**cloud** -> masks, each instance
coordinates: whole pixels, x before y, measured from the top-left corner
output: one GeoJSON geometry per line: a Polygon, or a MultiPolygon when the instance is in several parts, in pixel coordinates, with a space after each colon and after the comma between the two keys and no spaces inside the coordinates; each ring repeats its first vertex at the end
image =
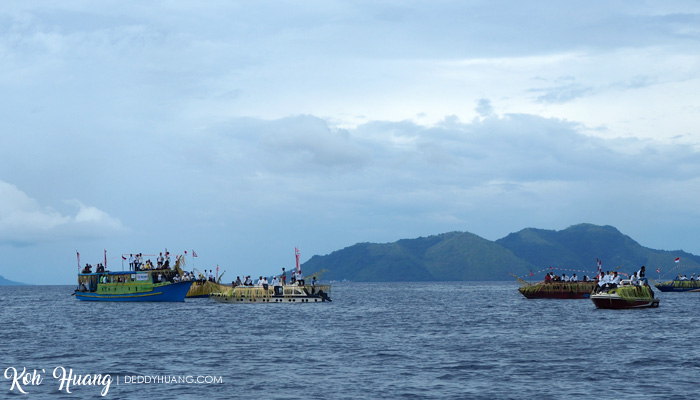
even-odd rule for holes
{"type": "Polygon", "coordinates": [[[485,99],[483,98],[478,100],[476,109],[475,110],[479,116],[483,117],[487,117],[492,115],[493,113],[493,108],[489,99],[485,99]]]}
{"type": "Polygon", "coordinates": [[[49,207],[41,206],[36,199],[32,198],[12,184],[0,181],[0,244],[21,245],[27,245],[50,241],[95,235],[102,236],[125,230],[119,220],[94,207],[86,206],[75,199],[68,202],[79,209],[75,215],[64,215],[49,207]]]}
{"type": "Polygon", "coordinates": [[[593,88],[576,83],[568,84],[545,88],[531,89],[530,92],[538,93],[542,93],[535,98],[535,101],[539,103],[560,104],[568,102],[584,96],[593,92],[593,88]]]}

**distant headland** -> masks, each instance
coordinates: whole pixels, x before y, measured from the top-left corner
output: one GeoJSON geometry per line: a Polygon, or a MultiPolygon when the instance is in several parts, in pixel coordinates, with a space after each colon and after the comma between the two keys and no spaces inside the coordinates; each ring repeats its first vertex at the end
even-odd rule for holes
{"type": "Polygon", "coordinates": [[[27,284],[19,282],[12,281],[7,279],[2,276],[0,276],[0,286],[16,286],[27,285],[27,284]]]}

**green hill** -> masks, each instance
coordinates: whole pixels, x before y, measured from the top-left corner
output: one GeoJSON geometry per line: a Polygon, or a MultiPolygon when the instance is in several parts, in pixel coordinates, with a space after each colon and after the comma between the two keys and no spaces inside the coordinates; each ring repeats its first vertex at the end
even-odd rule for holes
{"type": "Polygon", "coordinates": [[[581,224],[559,231],[528,228],[495,241],[490,241],[468,232],[453,232],[384,244],[360,243],[324,256],[314,256],[302,266],[304,273],[308,274],[325,269],[323,280],[378,281],[433,281],[496,280],[513,279],[509,274],[524,276],[530,271],[551,267],[595,271],[597,258],[603,260],[603,269],[613,269],[621,265],[620,271],[633,271],[646,264],[650,275],[660,266],[664,272],[670,270],[676,257],[681,257],[684,269],[699,268],[700,257],[681,251],[654,250],[642,246],[613,227],[581,224]]]}

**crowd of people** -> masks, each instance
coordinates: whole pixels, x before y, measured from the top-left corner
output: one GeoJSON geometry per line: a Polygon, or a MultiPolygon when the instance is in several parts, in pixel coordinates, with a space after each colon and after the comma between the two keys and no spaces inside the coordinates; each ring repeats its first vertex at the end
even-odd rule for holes
{"type": "Polygon", "coordinates": [[[696,281],[700,280],[700,277],[696,276],[696,275],[694,272],[690,278],[687,277],[687,275],[681,275],[680,272],[675,280],[686,281],[696,281]]]}
{"type": "MultiPolygon", "coordinates": [[[[545,283],[560,282],[576,282],[580,281],[575,272],[571,277],[567,277],[563,272],[561,276],[557,275],[556,276],[553,272],[549,272],[549,273],[545,275],[545,283]]],[[[587,282],[591,279],[585,274],[582,279],[583,282],[587,282]]]]}
{"type": "MultiPolygon", "coordinates": [[[[623,277],[616,271],[602,271],[592,280],[586,275],[583,276],[582,282],[597,282],[596,293],[604,289],[617,287],[622,283],[623,277]]],[[[631,285],[640,286],[648,286],[648,281],[645,275],[646,273],[645,266],[643,266],[638,270],[629,275],[628,283],[631,285]]],[[[544,282],[547,284],[557,282],[579,282],[579,279],[575,273],[571,277],[567,277],[563,272],[561,276],[556,275],[552,272],[548,272],[545,276],[544,282]]],[[[679,280],[688,280],[688,278],[679,274],[679,280]]],[[[690,280],[700,280],[694,273],[690,280]]]]}
{"type": "MultiPolygon", "coordinates": [[[[276,292],[282,288],[281,287],[287,285],[287,276],[288,272],[282,267],[282,274],[273,276],[268,279],[267,277],[259,276],[258,280],[254,283],[254,282],[250,275],[245,276],[243,280],[238,275],[235,281],[231,282],[234,288],[238,286],[261,287],[266,289],[270,286],[274,287],[276,292]]],[[[290,284],[292,285],[305,286],[305,279],[301,271],[295,271],[290,276],[290,284]]],[[[316,277],[314,276],[311,283],[312,287],[316,285],[316,277]]]]}
{"type": "Polygon", "coordinates": [[[156,265],[154,268],[152,261],[148,258],[144,263],[144,258],[142,253],[132,254],[129,255],[128,259],[130,271],[158,270],[163,269],[170,269],[170,265],[171,259],[169,252],[166,251],[165,255],[161,251],[156,259],[156,265]]]}

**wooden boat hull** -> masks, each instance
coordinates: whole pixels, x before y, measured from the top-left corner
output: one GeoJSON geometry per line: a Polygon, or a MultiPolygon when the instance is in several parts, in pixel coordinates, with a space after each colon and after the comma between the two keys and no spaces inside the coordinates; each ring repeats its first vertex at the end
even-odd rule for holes
{"type": "Polygon", "coordinates": [[[89,301],[131,302],[183,302],[192,282],[187,280],[186,282],[155,284],[150,290],[136,291],[132,293],[107,293],[85,292],[75,291],[75,297],[80,300],[89,301]]]}
{"type": "Polygon", "coordinates": [[[238,298],[231,296],[222,295],[221,293],[216,293],[209,296],[214,300],[221,303],[237,303],[241,304],[254,303],[318,303],[332,300],[326,299],[319,296],[295,297],[272,296],[268,298],[238,298]]]}
{"type": "Polygon", "coordinates": [[[642,298],[628,299],[624,299],[617,296],[604,294],[600,294],[598,295],[592,295],[591,299],[597,308],[606,309],[620,309],[643,308],[655,308],[659,306],[659,298],[648,299],[642,298]]]}

